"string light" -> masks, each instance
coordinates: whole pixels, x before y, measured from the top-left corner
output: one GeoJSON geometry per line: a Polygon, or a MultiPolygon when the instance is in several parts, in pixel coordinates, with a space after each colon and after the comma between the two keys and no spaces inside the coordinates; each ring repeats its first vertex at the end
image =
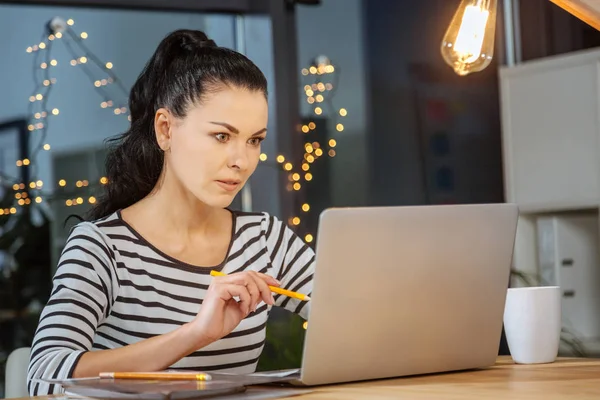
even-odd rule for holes
{"type": "Polygon", "coordinates": [[[306,181],[310,181],[314,178],[313,177],[311,173],[306,173],[305,175],[305,179],[306,181]]]}
{"type": "Polygon", "coordinates": [[[68,25],[73,26],[74,24],[74,20],[72,19],[68,19],[67,22],[68,25]]]}
{"type": "Polygon", "coordinates": [[[47,144],[47,143],[43,145],[43,149],[47,151],[49,151],[51,148],[50,144],[47,144]]]}
{"type": "Polygon", "coordinates": [[[27,159],[24,159],[22,163],[24,164],[22,165],[28,166],[30,164],[30,160],[26,158],[27,159]]]}
{"type": "Polygon", "coordinates": [[[335,157],[336,153],[335,150],[331,149],[328,153],[330,157],[335,157]]]}
{"type": "Polygon", "coordinates": [[[86,32],[82,32],[80,35],[80,36],[82,39],[86,39],[88,38],[88,34],[86,32]]]}
{"type": "Polygon", "coordinates": [[[342,107],[339,111],[339,114],[342,116],[346,116],[347,114],[347,110],[343,108],[342,107]]]}
{"type": "Polygon", "coordinates": [[[306,203],[302,205],[302,209],[304,212],[308,212],[310,209],[310,205],[306,203]]]}
{"type": "Polygon", "coordinates": [[[319,157],[323,155],[323,150],[319,148],[315,150],[315,154],[318,158],[319,157]]]}
{"type": "Polygon", "coordinates": [[[342,132],[344,129],[344,125],[340,123],[339,122],[336,126],[336,130],[340,132],[342,132]]]}
{"type": "Polygon", "coordinates": [[[292,220],[292,224],[297,226],[297,225],[301,224],[299,223],[301,222],[299,217],[294,217],[292,220]]]}
{"type": "Polygon", "coordinates": [[[284,169],[287,171],[291,171],[293,168],[292,164],[288,162],[288,164],[287,162],[284,166],[284,169]]]}
{"type": "Polygon", "coordinates": [[[310,130],[309,126],[305,125],[303,125],[301,129],[303,133],[308,133],[310,130]]]}
{"type": "Polygon", "coordinates": [[[301,188],[301,184],[299,182],[295,182],[292,186],[295,191],[299,191],[301,188]]]}
{"type": "Polygon", "coordinates": [[[330,147],[334,147],[338,144],[337,143],[335,139],[330,139],[329,141],[329,145],[330,147]]]}
{"type": "Polygon", "coordinates": [[[107,177],[101,177],[100,179],[100,183],[104,185],[108,183],[108,181],[107,177]]]}
{"type": "Polygon", "coordinates": [[[38,204],[42,202],[42,198],[38,196],[35,198],[35,202],[38,203],[38,204]]]}
{"type": "MultiPolygon", "coordinates": [[[[313,240],[313,236],[311,234],[307,234],[305,237],[305,240],[307,243],[311,243],[313,240]]],[[[307,327],[307,323],[305,328],[306,329],[307,327]]]]}
{"type": "Polygon", "coordinates": [[[66,186],[66,181],[64,179],[60,179],[62,180],[59,180],[58,184],[60,184],[58,185],[62,187],[66,186]]]}
{"type": "Polygon", "coordinates": [[[91,204],[95,204],[96,202],[96,198],[94,196],[90,196],[92,197],[89,197],[88,202],[91,204]]]}
{"type": "Polygon", "coordinates": [[[316,113],[314,114],[320,115],[322,114],[322,110],[321,107],[316,107],[314,111],[316,113]]]}
{"type": "Polygon", "coordinates": [[[107,69],[112,69],[113,67],[113,63],[109,62],[107,62],[105,66],[106,66],[107,69]]]}
{"type": "Polygon", "coordinates": [[[264,161],[263,162],[267,160],[267,155],[265,153],[261,153],[259,157],[260,161],[264,161]]]}

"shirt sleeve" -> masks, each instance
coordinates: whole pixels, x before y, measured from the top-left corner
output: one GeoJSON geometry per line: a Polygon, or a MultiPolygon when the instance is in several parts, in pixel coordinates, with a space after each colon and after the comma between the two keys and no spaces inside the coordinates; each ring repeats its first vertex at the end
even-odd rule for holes
{"type": "Polygon", "coordinates": [[[114,265],[114,254],[97,228],[92,223],[83,223],[76,226],[71,232],[61,256],[53,281],[53,286],[49,301],[43,309],[33,341],[27,375],[27,386],[31,396],[36,396],[61,393],[63,389],[59,385],[49,384],[39,379],[64,379],[71,378],[76,365],[82,355],[91,349],[97,326],[108,316],[114,297],[113,289],[118,285],[114,265]]]}
{"type": "MultiPolygon", "coordinates": [[[[274,270],[278,272],[276,278],[282,283],[281,288],[301,293],[310,296],[312,292],[313,277],[315,265],[315,252],[285,224],[273,216],[269,216],[266,235],[267,241],[267,248],[274,270]]],[[[306,320],[309,312],[310,301],[303,301],[280,295],[275,295],[275,304],[299,315],[306,320]]]]}

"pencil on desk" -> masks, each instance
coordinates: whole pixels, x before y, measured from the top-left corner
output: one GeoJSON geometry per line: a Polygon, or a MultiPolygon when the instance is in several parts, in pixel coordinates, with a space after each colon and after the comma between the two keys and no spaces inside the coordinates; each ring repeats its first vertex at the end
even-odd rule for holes
{"type": "MultiPolygon", "coordinates": [[[[283,295],[303,301],[309,301],[310,299],[311,298],[307,295],[280,288],[275,286],[269,286],[270,290],[275,293],[283,295]]],[[[217,271],[213,270],[210,272],[211,276],[224,276],[227,274],[217,271]]]]}
{"type": "Polygon", "coordinates": [[[154,380],[182,380],[207,381],[212,379],[212,377],[205,373],[189,373],[167,372],[100,372],[99,377],[103,379],[131,379],[154,380]]]}

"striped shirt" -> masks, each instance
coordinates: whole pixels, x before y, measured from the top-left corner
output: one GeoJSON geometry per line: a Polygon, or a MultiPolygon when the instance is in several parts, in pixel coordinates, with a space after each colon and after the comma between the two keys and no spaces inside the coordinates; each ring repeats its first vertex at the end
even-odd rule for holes
{"type": "MultiPolygon", "coordinates": [[[[283,288],[311,295],[315,254],[306,244],[278,219],[265,213],[245,213],[234,211],[232,235],[226,259],[220,266],[206,268],[190,265],[168,256],[150,244],[122,219],[120,211],[96,222],[82,222],[73,228],[60,258],[50,298],[42,313],[33,342],[28,372],[28,389],[32,396],[59,393],[63,390],[57,385],[42,383],[38,379],[63,379],[70,378],[80,357],[87,351],[118,348],[158,335],[167,333],[192,320],[201,308],[202,300],[211,281],[210,270],[215,269],[228,273],[250,270],[266,273],[280,280],[283,288]]],[[[254,371],[265,342],[267,318],[271,307],[261,302],[256,311],[250,314],[227,336],[185,357],[174,364],[172,368],[241,373],[249,373],[254,371]]],[[[307,319],[308,303],[275,294],[275,304],[307,319]]]]}

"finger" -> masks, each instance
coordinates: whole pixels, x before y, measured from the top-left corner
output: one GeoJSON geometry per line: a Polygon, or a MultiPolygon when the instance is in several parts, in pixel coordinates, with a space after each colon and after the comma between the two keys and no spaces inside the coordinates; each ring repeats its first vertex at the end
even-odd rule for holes
{"type": "Polygon", "coordinates": [[[260,291],[256,283],[256,279],[250,275],[255,272],[249,271],[242,272],[229,275],[230,278],[229,281],[235,284],[245,286],[247,289],[251,297],[251,304],[250,302],[251,311],[255,311],[257,305],[260,301],[261,295],[260,291]]]}
{"type": "Polygon", "coordinates": [[[216,290],[217,290],[223,300],[228,301],[237,296],[240,300],[238,303],[244,315],[248,315],[251,310],[251,297],[246,286],[235,284],[222,284],[217,286],[216,290]]]}
{"type": "Polygon", "coordinates": [[[268,284],[266,285],[277,286],[277,287],[281,286],[281,282],[269,275],[262,273],[257,273],[261,278],[263,280],[268,284]]]}
{"type": "Polygon", "coordinates": [[[260,292],[260,296],[265,303],[269,305],[274,305],[274,299],[270,288],[263,276],[262,277],[260,273],[253,272],[249,274],[255,281],[258,288],[260,292]]]}
{"type": "Polygon", "coordinates": [[[260,279],[254,278],[251,274],[247,274],[247,280],[246,287],[251,297],[251,302],[250,306],[252,311],[255,311],[258,304],[261,300],[261,291],[258,286],[256,281],[260,279]]]}

